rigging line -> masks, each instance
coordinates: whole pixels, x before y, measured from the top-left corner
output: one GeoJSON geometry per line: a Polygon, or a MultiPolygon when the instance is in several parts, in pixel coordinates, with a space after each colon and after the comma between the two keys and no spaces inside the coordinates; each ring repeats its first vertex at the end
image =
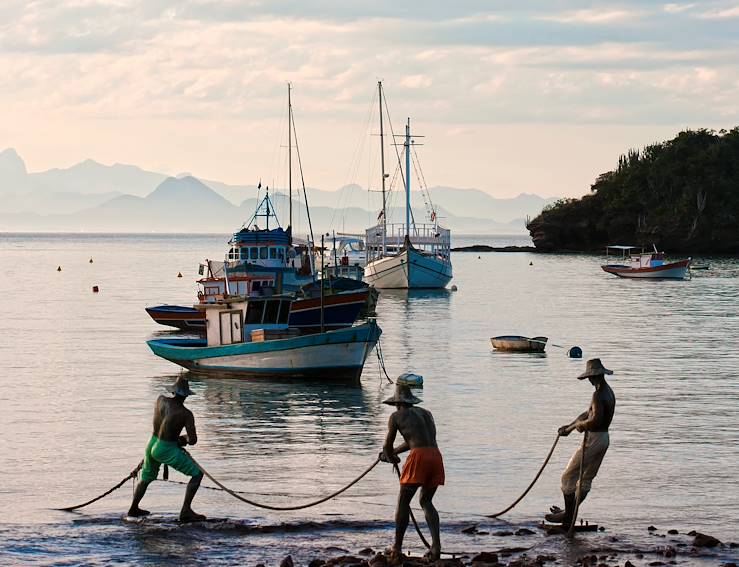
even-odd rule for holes
{"type": "Polygon", "coordinates": [[[415,147],[413,157],[412,162],[414,170],[419,181],[419,185],[421,186],[421,196],[423,200],[427,215],[430,217],[432,211],[427,200],[427,193],[423,189],[423,185],[421,185],[420,180],[421,178],[419,172],[420,165],[417,160],[417,156],[415,154],[415,147]]]}
{"type": "Polygon", "coordinates": [[[420,184],[422,189],[422,193],[424,197],[424,202],[426,205],[426,199],[428,199],[427,209],[430,208],[430,211],[434,213],[436,212],[431,197],[420,162],[414,145],[413,149],[413,153],[417,167],[416,171],[419,178],[420,184]]]}
{"type": "MultiPolygon", "coordinates": [[[[305,201],[307,218],[309,226],[311,241],[315,243],[309,206],[302,165],[302,161],[299,148],[294,116],[291,116],[293,131],[295,140],[296,154],[298,161],[302,187],[305,201]]],[[[292,114],[292,109],[290,111],[292,114]]]]}

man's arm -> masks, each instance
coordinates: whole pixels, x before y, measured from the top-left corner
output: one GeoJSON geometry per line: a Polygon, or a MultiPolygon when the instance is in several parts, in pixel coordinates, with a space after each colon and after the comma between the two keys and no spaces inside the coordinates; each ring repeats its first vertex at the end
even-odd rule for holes
{"type": "Polygon", "coordinates": [[[388,423],[388,431],[383,449],[383,453],[382,456],[384,461],[395,463],[397,463],[401,460],[396,456],[396,452],[393,446],[397,433],[397,426],[395,420],[395,412],[390,417],[388,423]]]}
{"type": "Polygon", "coordinates": [[[604,410],[602,402],[597,395],[594,394],[591,409],[585,419],[581,419],[576,422],[575,426],[580,433],[591,429],[602,420],[603,410],[604,410]]]}
{"type": "Polygon", "coordinates": [[[569,424],[561,426],[558,430],[559,435],[564,436],[568,435],[577,428],[577,424],[587,419],[590,413],[590,410],[586,411],[581,414],[571,422],[569,424]]]}
{"type": "Polygon", "coordinates": [[[187,409],[187,415],[185,425],[187,436],[187,444],[191,445],[195,445],[197,442],[197,435],[195,426],[195,422],[193,414],[187,409]]]}

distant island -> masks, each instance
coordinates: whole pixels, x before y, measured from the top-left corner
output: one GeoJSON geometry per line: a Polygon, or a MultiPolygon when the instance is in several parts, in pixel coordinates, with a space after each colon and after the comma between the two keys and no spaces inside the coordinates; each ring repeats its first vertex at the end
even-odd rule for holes
{"type": "Polygon", "coordinates": [[[729,130],[689,130],[681,132],[672,140],[650,145],[641,150],[632,150],[620,157],[617,169],[599,175],[591,189],[591,193],[579,199],[562,199],[545,207],[541,213],[526,225],[538,251],[601,251],[609,244],[642,245],[650,249],[653,244],[668,252],[739,254],[739,126],[729,130]]]}

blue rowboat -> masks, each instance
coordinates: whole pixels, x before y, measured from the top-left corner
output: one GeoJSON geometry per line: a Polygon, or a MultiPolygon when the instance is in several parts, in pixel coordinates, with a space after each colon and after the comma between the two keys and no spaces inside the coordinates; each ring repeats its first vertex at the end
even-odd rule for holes
{"type": "Polygon", "coordinates": [[[364,324],[339,330],[294,337],[260,341],[256,341],[245,338],[244,342],[208,346],[208,340],[186,339],[159,339],[146,341],[154,354],[190,370],[207,373],[234,373],[244,378],[317,380],[344,383],[359,383],[365,360],[376,344],[382,331],[374,320],[364,324]]]}

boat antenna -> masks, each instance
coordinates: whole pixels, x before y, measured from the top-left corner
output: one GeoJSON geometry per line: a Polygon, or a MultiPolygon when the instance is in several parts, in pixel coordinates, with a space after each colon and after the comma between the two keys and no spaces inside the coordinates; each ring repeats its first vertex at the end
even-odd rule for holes
{"type": "Polygon", "coordinates": [[[305,202],[307,217],[310,233],[311,242],[315,242],[310,212],[309,203],[308,203],[306,187],[304,179],[304,174],[302,166],[302,161],[300,153],[299,146],[295,124],[294,117],[292,113],[292,106],[290,109],[290,119],[292,126],[292,131],[295,142],[296,154],[298,161],[300,175],[302,188],[305,202]]]}
{"type": "Polygon", "coordinates": [[[386,235],[387,223],[386,200],[386,179],[384,149],[384,135],[383,112],[383,96],[382,81],[378,81],[379,105],[380,133],[380,149],[381,165],[382,187],[382,219],[383,229],[382,233],[383,237],[382,248],[382,253],[384,257],[386,254],[386,235]]]}
{"type": "Polygon", "coordinates": [[[288,178],[289,200],[289,220],[288,227],[290,230],[290,240],[292,240],[292,235],[291,237],[293,223],[292,200],[292,115],[291,92],[291,83],[287,82],[288,92],[288,178]]]}

